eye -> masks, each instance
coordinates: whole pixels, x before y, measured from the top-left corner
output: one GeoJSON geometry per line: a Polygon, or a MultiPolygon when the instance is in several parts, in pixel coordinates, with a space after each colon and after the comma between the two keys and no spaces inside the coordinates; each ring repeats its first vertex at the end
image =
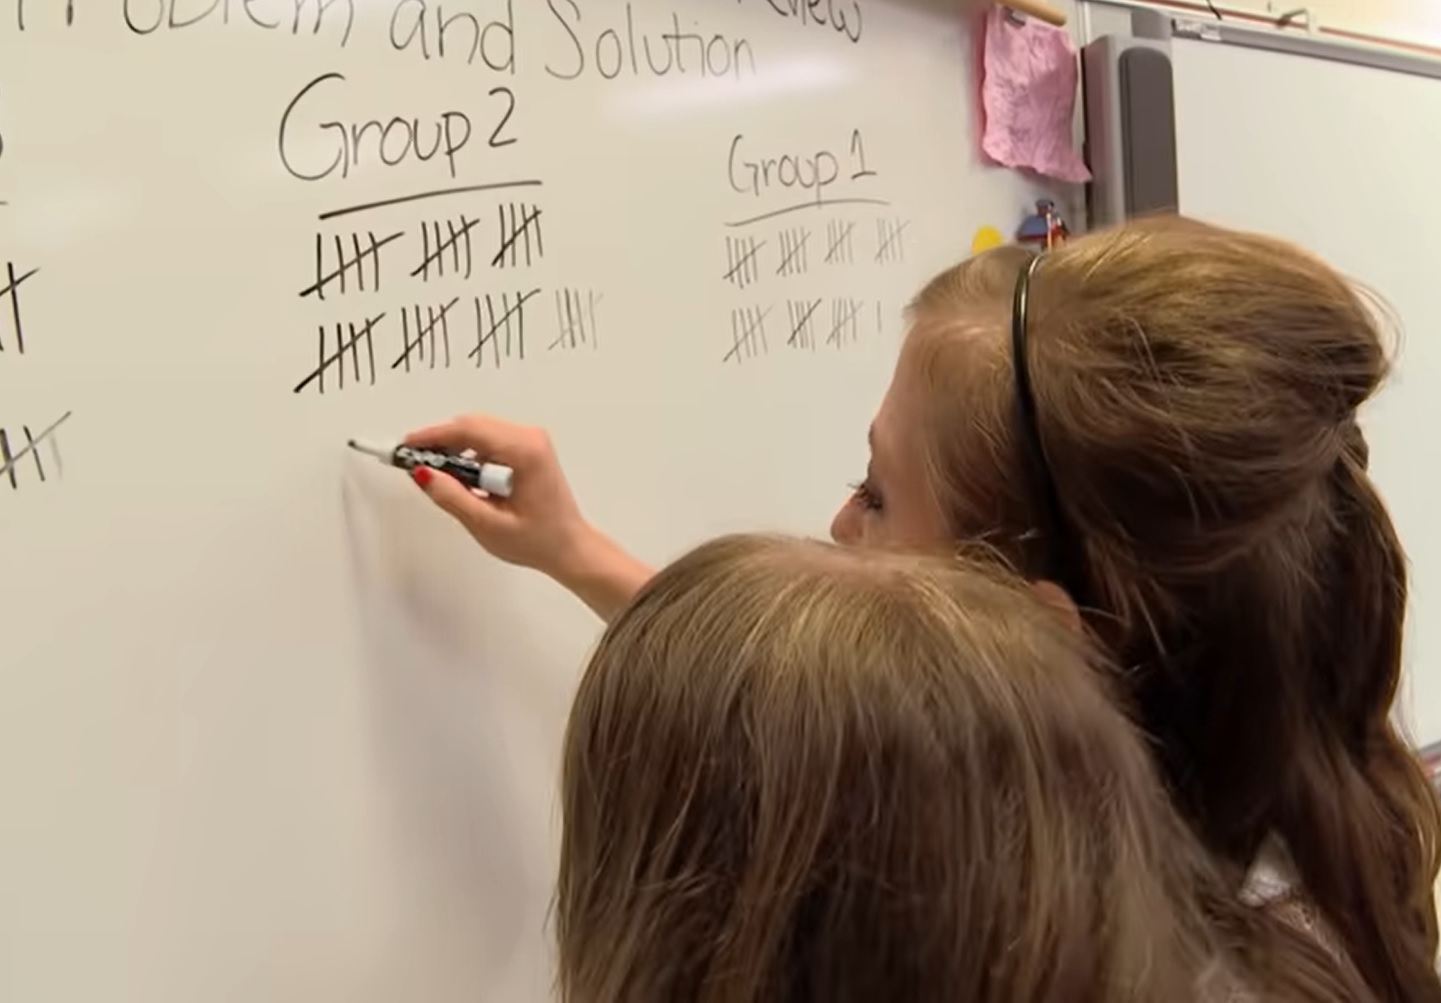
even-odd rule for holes
{"type": "Polygon", "coordinates": [[[851,485],[853,503],[869,511],[877,511],[881,509],[883,504],[880,495],[872,485],[869,479],[851,485]]]}

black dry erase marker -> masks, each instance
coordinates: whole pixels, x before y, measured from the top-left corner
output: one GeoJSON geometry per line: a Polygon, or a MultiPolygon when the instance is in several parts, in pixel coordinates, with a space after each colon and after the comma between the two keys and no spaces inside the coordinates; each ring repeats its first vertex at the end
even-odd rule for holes
{"type": "Polygon", "coordinates": [[[389,448],[370,445],[352,439],[347,442],[351,448],[375,457],[383,463],[407,471],[423,466],[445,473],[470,487],[498,497],[510,497],[512,490],[513,470],[507,466],[483,462],[472,457],[434,449],[401,445],[389,448]]]}

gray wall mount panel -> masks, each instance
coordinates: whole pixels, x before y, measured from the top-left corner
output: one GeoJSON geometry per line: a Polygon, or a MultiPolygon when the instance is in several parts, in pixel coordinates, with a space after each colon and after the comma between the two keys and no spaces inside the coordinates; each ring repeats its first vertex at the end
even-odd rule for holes
{"type": "Polygon", "coordinates": [[[1084,47],[1082,54],[1087,159],[1094,178],[1088,189],[1089,215],[1092,226],[1109,226],[1140,215],[1175,209],[1179,201],[1172,71],[1168,41],[1109,34],[1084,47]]]}

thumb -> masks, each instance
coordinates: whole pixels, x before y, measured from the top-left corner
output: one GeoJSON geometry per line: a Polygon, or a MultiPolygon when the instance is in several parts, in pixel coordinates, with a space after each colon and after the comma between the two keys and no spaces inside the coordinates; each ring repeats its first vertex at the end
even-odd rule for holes
{"type": "Polygon", "coordinates": [[[496,515],[487,500],[478,497],[463,483],[451,476],[424,466],[418,466],[412,472],[412,478],[437,506],[448,513],[474,532],[484,533],[492,523],[496,515]]]}

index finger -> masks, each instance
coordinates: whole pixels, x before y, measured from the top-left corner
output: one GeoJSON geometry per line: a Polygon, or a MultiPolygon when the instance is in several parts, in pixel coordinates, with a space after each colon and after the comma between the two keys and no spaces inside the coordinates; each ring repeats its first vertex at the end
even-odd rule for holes
{"type": "Polygon", "coordinates": [[[403,439],[405,445],[434,447],[454,452],[470,449],[483,457],[504,460],[521,437],[521,427],[486,414],[469,414],[411,431],[403,439]]]}

